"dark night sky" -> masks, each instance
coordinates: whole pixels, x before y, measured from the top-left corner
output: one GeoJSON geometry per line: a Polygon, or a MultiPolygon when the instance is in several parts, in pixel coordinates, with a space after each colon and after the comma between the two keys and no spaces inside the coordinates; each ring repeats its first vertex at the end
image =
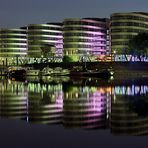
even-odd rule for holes
{"type": "Polygon", "coordinates": [[[29,24],[36,23],[57,22],[61,22],[65,18],[73,18],[92,17],[109,17],[111,13],[118,12],[142,11],[147,11],[148,5],[148,1],[146,0],[72,0],[20,0],[0,0],[0,28],[13,28],[18,27],[25,26],[29,24]]]}

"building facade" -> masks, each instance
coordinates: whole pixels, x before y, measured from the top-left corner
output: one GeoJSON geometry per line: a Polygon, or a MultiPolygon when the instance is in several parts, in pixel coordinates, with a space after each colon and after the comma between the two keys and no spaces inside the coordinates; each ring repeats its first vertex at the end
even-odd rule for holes
{"type": "Polygon", "coordinates": [[[47,45],[55,47],[55,51],[52,51],[58,56],[62,56],[63,48],[63,41],[62,28],[62,24],[60,23],[48,23],[46,24],[32,24],[28,26],[28,56],[34,58],[40,58],[42,55],[42,48],[47,45]]]}
{"type": "Polygon", "coordinates": [[[128,13],[115,13],[111,15],[111,24],[110,28],[111,34],[111,48],[112,54],[114,54],[119,55],[116,60],[118,60],[123,57],[122,55],[127,53],[128,51],[128,44],[129,40],[133,38],[135,36],[142,32],[148,32],[148,13],[138,12],[132,12],[128,13]]]}
{"type": "Polygon", "coordinates": [[[20,28],[16,29],[0,29],[0,65],[17,65],[22,63],[24,58],[29,63],[39,62],[43,62],[43,57],[46,56],[46,61],[52,62],[53,60],[61,62],[64,55],[70,57],[74,61],[95,61],[99,59],[106,58],[114,58],[115,61],[124,61],[128,58],[124,56],[128,54],[128,44],[129,40],[140,33],[144,32],[148,32],[148,13],[140,12],[131,12],[127,13],[112,13],[110,19],[102,18],[87,18],[73,19],[75,18],[66,19],[61,23],[32,24],[27,27],[20,28]],[[49,51],[48,55],[45,53],[48,51],[49,51]],[[46,52],[44,52],[44,48],[46,52]]]}
{"type": "Polygon", "coordinates": [[[97,56],[102,54],[106,54],[106,50],[107,46],[106,41],[107,36],[106,27],[106,23],[104,19],[92,18],[84,18],[82,19],[65,19],[63,25],[63,29],[64,47],[64,54],[70,57],[75,61],[79,60],[81,56],[81,55],[88,56],[97,56]]]}
{"type": "Polygon", "coordinates": [[[12,29],[0,29],[0,65],[12,65],[10,64],[16,65],[20,63],[21,61],[21,59],[25,58],[27,54],[27,37],[26,39],[27,33],[25,26],[24,28],[12,29]]]}

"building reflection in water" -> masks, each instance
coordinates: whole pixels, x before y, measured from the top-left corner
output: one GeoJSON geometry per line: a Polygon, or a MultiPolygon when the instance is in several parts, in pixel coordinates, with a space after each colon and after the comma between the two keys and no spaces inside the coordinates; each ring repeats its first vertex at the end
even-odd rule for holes
{"type": "Polygon", "coordinates": [[[124,87],[126,86],[119,87],[119,86],[114,88],[113,97],[112,96],[111,107],[111,116],[110,120],[111,126],[111,132],[115,134],[124,134],[137,135],[141,135],[148,134],[148,95],[147,97],[148,91],[148,86],[136,86],[133,85],[124,87]]]}
{"type": "Polygon", "coordinates": [[[64,127],[72,128],[74,127],[78,128],[91,129],[97,128],[99,129],[110,128],[112,134],[124,134],[139,135],[148,134],[148,100],[147,102],[148,86],[146,85],[137,85],[129,84],[125,86],[119,85],[121,86],[112,85],[107,83],[101,86],[98,80],[96,84],[90,82],[89,84],[84,83],[80,84],[72,83],[68,81],[63,83],[62,81],[46,83],[32,82],[19,82],[7,80],[3,80],[0,84],[0,116],[2,117],[23,119],[29,122],[37,123],[50,124],[63,124],[64,127]]]}
{"type": "Polygon", "coordinates": [[[14,81],[10,81],[4,80],[5,81],[1,81],[0,86],[0,115],[1,117],[12,118],[26,119],[27,117],[27,102],[28,94],[26,89],[25,84],[20,82],[20,83],[14,81]]]}
{"type": "Polygon", "coordinates": [[[92,128],[105,128],[107,125],[107,114],[108,108],[107,110],[108,104],[107,106],[108,97],[108,93],[102,88],[83,86],[68,86],[68,91],[65,91],[64,95],[64,99],[63,114],[64,112],[63,122],[64,126],[69,127],[73,127],[92,128]]]}
{"type": "Polygon", "coordinates": [[[46,84],[34,83],[29,83],[28,86],[28,120],[32,122],[43,123],[49,124],[50,123],[60,123],[62,122],[63,110],[63,97],[62,88],[62,84],[56,84],[50,85],[46,84]]]}

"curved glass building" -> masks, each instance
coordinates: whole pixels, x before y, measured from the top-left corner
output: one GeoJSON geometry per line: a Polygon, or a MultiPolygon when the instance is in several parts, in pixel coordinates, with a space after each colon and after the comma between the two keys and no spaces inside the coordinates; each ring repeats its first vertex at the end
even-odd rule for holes
{"type": "Polygon", "coordinates": [[[14,64],[12,65],[18,64],[19,60],[19,58],[21,59],[27,55],[27,40],[26,35],[27,37],[27,31],[25,27],[24,28],[12,29],[0,29],[0,65],[5,65],[14,64]]]}
{"type": "Polygon", "coordinates": [[[148,30],[148,13],[138,12],[132,12],[130,13],[115,13],[111,15],[111,28],[110,26],[111,34],[111,45],[112,53],[119,54],[123,54],[127,53],[128,48],[128,44],[129,40],[133,38],[135,36],[139,34],[137,33],[143,32],[147,32],[148,30]]]}
{"type": "Polygon", "coordinates": [[[79,60],[80,56],[82,55],[86,56],[84,55],[96,55],[105,54],[106,52],[106,40],[107,36],[106,27],[106,23],[105,19],[93,18],[85,18],[81,19],[65,19],[63,25],[63,29],[64,47],[64,54],[70,57],[75,61],[79,60]]]}
{"type": "Polygon", "coordinates": [[[63,48],[63,41],[62,28],[62,24],[60,23],[49,23],[45,24],[32,24],[28,26],[28,56],[31,57],[35,57],[40,58],[42,54],[41,52],[41,48],[47,45],[49,45],[55,47],[55,51],[52,51],[58,56],[62,56],[63,48]]]}

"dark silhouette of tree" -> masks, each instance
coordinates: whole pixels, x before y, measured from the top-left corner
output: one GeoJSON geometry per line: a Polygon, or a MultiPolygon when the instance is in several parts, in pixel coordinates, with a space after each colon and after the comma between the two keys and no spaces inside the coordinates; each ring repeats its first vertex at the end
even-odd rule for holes
{"type": "Polygon", "coordinates": [[[55,49],[54,45],[48,44],[43,45],[45,46],[39,47],[41,48],[41,52],[44,57],[48,57],[49,56],[53,53],[54,53],[54,49],[55,49]]]}
{"type": "Polygon", "coordinates": [[[146,55],[147,57],[148,49],[148,33],[139,33],[138,35],[134,37],[130,40],[128,45],[129,49],[129,54],[130,54],[135,57],[136,56],[138,57],[141,62],[142,60],[146,55]]]}
{"type": "Polygon", "coordinates": [[[147,97],[143,95],[138,96],[137,94],[137,96],[133,96],[128,98],[129,100],[129,106],[130,110],[135,112],[136,113],[140,116],[148,116],[148,104],[147,97]]]}
{"type": "MultiPolygon", "coordinates": [[[[37,52],[33,53],[35,52],[31,53],[33,52],[29,53],[30,58],[31,57],[38,58],[41,56],[41,48],[40,48],[42,45],[40,41],[38,40],[33,40],[30,44],[34,46],[35,48],[35,51],[37,52]]],[[[34,48],[32,49],[30,50],[34,50],[34,48]]]]}
{"type": "Polygon", "coordinates": [[[68,62],[72,62],[72,58],[68,57],[70,56],[64,55],[63,58],[63,62],[67,63],[68,62]]]}
{"type": "Polygon", "coordinates": [[[45,45],[40,47],[41,49],[41,53],[42,57],[41,55],[42,58],[46,58],[46,60],[47,62],[50,57],[51,61],[54,61],[55,51],[56,49],[54,45],[49,44],[45,44],[45,45]]]}

